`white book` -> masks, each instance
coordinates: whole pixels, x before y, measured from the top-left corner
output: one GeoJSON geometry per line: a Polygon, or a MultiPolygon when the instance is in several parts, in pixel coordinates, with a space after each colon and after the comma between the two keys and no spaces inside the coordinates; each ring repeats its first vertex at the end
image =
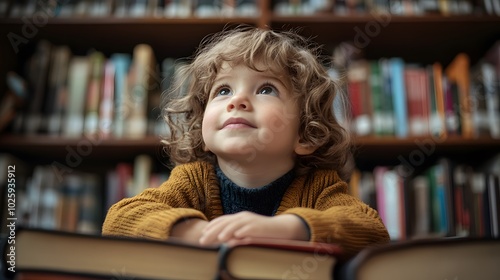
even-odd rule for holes
{"type": "Polygon", "coordinates": [[[84,109],[88,83],[89,65],[87,57],[76,56],[71,59],[69,68],[68,85],[68,99],[67,110],[62,132],[62,136],[73,137],[78,137],[82,136],[84,125],[84,109]]]}
{"type": "Polygon", "coordinates": [[[147,112],[148,98],[148,94],[154,86],[154,81],[153,77],[156,77],[156,71],[152,63],[154,58],[153,51],[149,45],[145,44],[139,44],[134,49],[132,69],[130,70],[129,77],[129,88],[126,101],[129,113],[126,119],[125,134],[126,137],[135,138],[140,138],[146,136],[148,125],[148,116],[147,112]]]}
{"type": "Polygon", "coordinates": [[[500,96],[499,98],[500,93],[496,87],[499,81],[497,81],[495,69],[493,65],[486,63],[482,63],[481,68],[482,80],[485,92],[485,96],[487,109],[487,121],[489,125],[490,134],[494,138],[500,138],[500,114],[499,110],[500,96]]]}

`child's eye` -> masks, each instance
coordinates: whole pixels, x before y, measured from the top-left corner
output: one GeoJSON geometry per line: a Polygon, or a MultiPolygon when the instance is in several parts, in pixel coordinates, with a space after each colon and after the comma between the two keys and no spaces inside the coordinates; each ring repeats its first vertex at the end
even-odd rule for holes
{"type": "Polygon", "coordinates": [[[258,94],[269,95],[276,96],[280,95],[278,93],[278,91],[274,86],[270,85],[265,85],[259,90],[258,94]]]}
{"type": "Polygon", "coordinates": [[[215,96],[226,96],[231,94],[231,91],[229,87],[225,86],[222,86],[218,88],[215,93],[215,96]]]}

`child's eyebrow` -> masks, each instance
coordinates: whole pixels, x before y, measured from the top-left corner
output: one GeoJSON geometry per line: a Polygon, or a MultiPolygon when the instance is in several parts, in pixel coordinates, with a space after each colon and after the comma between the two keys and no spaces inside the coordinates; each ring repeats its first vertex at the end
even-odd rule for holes
{"type": "Polygon", "coordinates": [[[278,83],[283,87],[287,89],[288,89],[288,86],[278,77],[274,75],[262,75],[262,77],[266,79],[271,80],[274,82],[278,83]]]}
{"type": "MultiPolygon", "coordinates": [[[[281,79],[284,77],[281,77],[274,73],[269,70],[262,72],[256,72],[256,74],[258,78],[268,80],[278,84],[284,88],[289,90],[289,86],[286,85],[288,84],[281,79]]],[[[217,84],[221,83],[221,81],[230,80],[233,78],[233,74],[230,72],[226,73],[219,73],[213,81],[213,87],[217,84]]]]}

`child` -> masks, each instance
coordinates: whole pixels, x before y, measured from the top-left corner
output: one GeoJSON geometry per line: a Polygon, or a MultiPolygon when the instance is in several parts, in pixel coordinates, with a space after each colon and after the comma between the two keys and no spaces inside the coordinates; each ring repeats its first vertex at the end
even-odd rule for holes
{"type": "Polygon", "coordinates": [[[348,163],[350,155],[350,142],[348,134],[335,118],[332,104],[338,88],[318,59],[317,48],[312,48],[311,43],[293,32],[277,32],[250,27],[241,27],[219,33],[201,47],[191,63],[180,67],[172,93],[177,92],[176,96],[168,95],[163,106],[163,114],[170,130],[170,136],[163,141],[170,158],[176,165],[167,181],[158,188],[150,188],[135,197],[124,199],[110,208],[103,226],[103,234],[164,239],[175,237],[200,244],[215,244],[246,237],[260,237],[340,243],[348,254],[353,255],[368,245],[389,242],[388,233],[376,211],[347,193],[348,163]]]}

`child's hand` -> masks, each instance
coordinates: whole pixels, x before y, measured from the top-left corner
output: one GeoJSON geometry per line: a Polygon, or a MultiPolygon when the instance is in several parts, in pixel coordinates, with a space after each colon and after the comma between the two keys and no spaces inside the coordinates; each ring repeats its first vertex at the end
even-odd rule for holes
{"type": "Polygon", "coordinates": [[[199,243],[199,240],[202,235],[202,230],[208,225],[207,221],[201,219],[191,218],[193,219],[188,219],[181,221],[174,225],[171,231],[171,236],[179,239],[197,244],[199,243]]]}
{"type": "Polygon", "coordinates": [[[296,240],[307,240],[308,236],[307,230],[305,225],[298,216],[288,214],[271,217],[261,215],[245,211],[239,213],[221,216],[213,220],[203,229],[201,237],[199,241],[202,245],[215,244],[226,242],[232,239],[239,239],[247,237],[259,237],[296,240]]]}

